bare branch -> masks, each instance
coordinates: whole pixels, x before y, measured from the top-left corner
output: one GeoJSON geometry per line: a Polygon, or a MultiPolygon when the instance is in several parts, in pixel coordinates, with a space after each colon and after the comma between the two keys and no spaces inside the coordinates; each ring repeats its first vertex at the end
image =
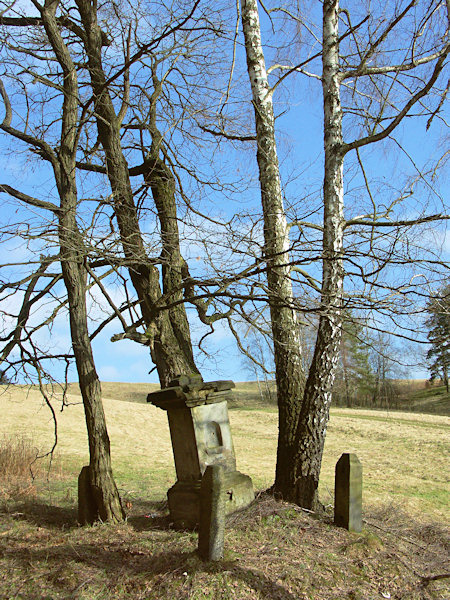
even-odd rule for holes
{"type": "Polygon", "coordinates": [[[0,93],[3,99],[5,107],[5,115],[1,127],[10,126],[12,118],[12,110],[9,98],[3,83],[0,78],[0,93]]]}
{"type": "Polygon", "coordinates": [[[296,272],[302,275],[306,280],[311,287],[316,291],[320,293],[321,291],[320,282],[316,279],[311,276],[308,272],[303,269],[295,265],[291,267],[291,271],[296,272]]]}
{"type": "Polygon", "coordinates": [[[342,73],[340,77],[343,80],[350,78],[383,74],[394,73],[398,73],[412,70],[422,65],[427,64],[439,58],[448,54],[449,49],[448,45],[440,51],[422,58],[414,60],[408,63],[403,63],[395,65],[389,65],[378,67],[360,67],[342,73]]]}
{"type": "Polygon", "coordinates": [[[427,131],[429,129],[431,125],[433,120],[440,111],[443,106],[450,88],[450,79],[449,79],[445,90],[437,107],[433,112],[427,122],[426,127],[427,131]]]}
{"type": "Polygon", "coordinates": [[[445,52],[438,60],[433,70],[433,72],[426,85],[413,95],[403,108],[385,129],[376,134],[370,135],[350,143],[344,143],[341,148],[341,151],[343,155],[354,149],[379,141],[385,138],[398,126],[409,111],[419,100],[427,95],[435,83],[444,66],[446,58],[450,50],[450,45],[448,45],[445,52]]]}
{"type": "MultiPolygon", "coordinates": [[[[119,126],[122,124],[127,112],[130,99],[130,71],[128,67],[124,72],[124,81],[123,83],[124,87],[123,98],[122,104],[117,117],[118,122],[119,126]]],[[[131,31],[131,26],[130,24],[126,42],[125,63],[128,63],[130,59],[130,53],[131,31]]]]}
{"type": "Polygon", "coordinates": [[[436,221],[450,220],[450,215],[436,214],[438,215],[431,215],[424,217],[420,217],[416,219],[391,221],[382,221],[375,219],[371,220],[358,218],[347,220],[344,227],[359,225],[373,227],[394,227],[411,226],[436,221]]]}
{"type": "Polygon", "coordinates": [[[318,224],[313,223],[300,220],[295,220],[288,223],[288,228],[297,227],[301,229],[304,227],[317,230],[321,232],[323,232],[323,226],[318,224]]]}
{"type": "Polygon", "coordinates": [[[112,343],[120,340],[127,339],[131,340],[146,346],[150,346],[152,344],[152,340],[151,336],[141,333],[134,331],[122,332],[124,333],[115,334],[110,338],[112,343]]]}
{"type": "Polygon", "coordinates": [[[12,113],[10,101],[4,86],[0,78],[0,93],[4,101],[6,114],[4,119],[0,127],[0,129],[18,139],[25,142],[33,147],[35,152],[53,164],[53,166],[57,165],[56,155],[49,144],[30,135],[22,132],[10,126],[12,117],[12,113]]]}
{"type": "Polygon", "coordinates": [[[374,54],[376,50],[382,43],[386,39],[388,35],[393,29],[405,16],[409,11],[417,2],[417,0],[412,0],[398,16],[392,20],[388,26],[375,42],[371,44],[362,61],[359,68],[363,69],[367,63],[370,58],[374,54]]]}
{"type": "Polygon", "coordinates": [[[31,277],[25,292],[20,310],[17,317],[16,326],[11,331],[7,337],[1,340],[8,342],[1,352],[0,357],[0,364],[4,362],[17,345],[20,345],[22,334],[29,318],[31,309],[33,305],[42,298],[46,296],[56,283],[61,279],[62,275],[58,274],[54,275],[51,281],[41,290],[37,294],[33,295],[37,284],[47,269],[53,261],[53,256],[51,259],[45,258],[42,262],[37,270],[31,277]]]}
{"type": "Polygon", "coordinates": [[[37,199],[21,192],[17,190],[6,184],[0,184],[0,192],[3,192],[18,199],[27,204],[39,208],[51,211],[56,214],[60,213],[62,209],[56,205],[50,202],[37,199]]]}
{"type": "Polygon", "coordinates": [[[220,130],[214,130],[202,125],[197,122],[197,125],[201,130],[214,136],[221,137],[233,141],[239,141],[243,142],[252,141],[256,141],[256,135],[246,135],[248,136],[230,134],[226,132],[223,128],[220,130]]]}
{"type": "MultiPolygon", "coordinates": [[[[3,25],[11,27],[24,27],[43,26],[43,21],[42,17],[2,17],[0,19],[0,25],[3,25]]],[[[85,31],[78,25],[72,21],[66,16],[57,17],[57,21],[59,25],[73,32],[83,41],[85,37],[85,31]]],[[[108,37],[106,33],[102,31],[102,45],[107,46],[111,45],[111,41],[108,37]]]]}
{"type": "MultiPolygon", "coordinates": [[[[101,281],[85,261],[85,266],[87,271],[93,279],[99,288],[109,304],[113,310],[115,314],[120,321],[125,330],[128,326],[120,311],[116,306],[101,281]]],[[[114,272],[113,268],[110,272],[114,272]]],[[[104,277],[107,275],[105,274],[102,276],[104,277]]]]}

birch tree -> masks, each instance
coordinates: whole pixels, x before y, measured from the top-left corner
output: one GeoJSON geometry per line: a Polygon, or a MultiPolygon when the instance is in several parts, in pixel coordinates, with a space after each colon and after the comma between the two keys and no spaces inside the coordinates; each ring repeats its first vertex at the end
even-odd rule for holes
{"type": "MultiPolygon", "coordinates": [[[[323,222],[315,225],[299,221],[294,225],[322,231],[322,275],[320,287],[320,317],[314,354],[302,393],[287,394],[288,387],[283,381],[286,372],[276,370],[280,406],[289,408],[280,410],[280,431],[274,492],[312,510],[319,507],[317,491],[332,390],[342,333],[342,311],[344,299],[344,277],[349,265],[361,260],[359,268],[362,280],[376,282],[363,265],[363,253],[351,255],[344,243],[344,235],[359,227],[362,238],[366,227],[371,231],[371,243],[365,246],[369,257],[373,255],[382,269],[396,261],[382,258],[384,251],[377,249],[378,231],[388,227],[398,243],[400,229],[447,218],[445,214],[424,214],[412,219],[393,218],[393,211],[402,198],[396,198],[385,208],[378,208],[373,198],[359,152],[364,147],[389,138],[418,104],[431,123],[441,107],[446,91],[431,109],[423,101],[437,85],[449,52],[447,8],[440,2],[429,4],[411,2],[386,7],[383,21],[379,25],[368,12],[354,26],[349,8],[341,8],[339,0],[323,0],[322,41],[312,31],[315,47],[321,41],[321,49],[304,60],[285,65],[277,64],[271,70],[279,73],[274,85],[269,85],[263,56],[256,0],[241,1],[242,19],[249,76],[254,104],[263,212],[267,223],[272,216],[281,214],[279,176],[273,121],[272,96],[277,86],[291,73],[304,73],[322,83],[324,131],[323,222]],[[344,212],[344,159],[352,152],[356,153],[373,207],[373,212],[348,219],[344,212]],[[348,142],[343,139],[342,88],[350,90],[346,97],[366,101],[363,109],[356,103],[353,112],[364,119],[367,133],[348,142]],[[392,56],[401,58],[398,64],[390,64],[383,53],[404,22],[408,33],[408,42],[397,48],[394,41],[392,56]],[[344,57],[339,49],[344,39],[352,41],[351,53],[344,57]],[[320,57],[322,62],[321,73],[313,72],[320,57]],[[366,38],[359,34],[366,24],[366,38]],[[394,98],[394,92],[401,90],[400,98],[394,98]],[[340,23],[344,23],[344,33],[339,32],[340,23]],[[280,432],[289,431],[288,439],[280,432]]],[[[265,251],[270,273],[273,268],[273,260],[289,247],[285,220],[279,215],[278,220],[270,225],[270,232],[279,236],[279,245],[268,246],[268,230],[265,251]]],[[[277,6],[265,10],[270,19],[275,12],[295,21],[296,31],[303,26],[301,12],[277,6]]],[[[284,254],[284,279],[289,280],[288,256],[284,254]]],[[[291,293],[282,297],[286,307],[292,306],[291,293]]],[[[409,286],[397,286],[402,295],[409,286]]],[[[271,319],[283,323],[274,312],[271,319]]],[[[275,340],[275,355],[281,350],[275,340]]],[[[385,290],[390,289],[390,284],[382,284],[385,290]]],[[[405,257],[404,264],[412,261],[405,257]]]]}
{"type": "Polygon", "coordinates": [[[301,367],[301,351],[297,319],[293,301],[293,295],[290,275],[289,232],[283,202],[276,143],[272,93],[269,87],[261,41],[259,19],[256,0],[242,1],[242,23],[244,35],[248,70],[252,90],[257,140],[257,157],[264,222],[264,257],[267,263],[268,299],[270,308],[279,414],[279,438],[277,452],[277,466],[276,481],[283,479],[283,466],[289,462],[295,450],[295,429],[299,414],[304,378],[301,367]]]}

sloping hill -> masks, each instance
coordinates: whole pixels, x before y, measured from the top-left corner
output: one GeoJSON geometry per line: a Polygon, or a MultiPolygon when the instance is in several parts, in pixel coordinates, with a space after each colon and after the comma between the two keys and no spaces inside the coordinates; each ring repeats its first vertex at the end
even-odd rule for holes
{"type": "MultiPolygon", "coordinates": [[[[395,499],[415,511],[434,513],[441,516],[447,513],[448,494],[447,483],[448,466],[447,461],[450,437],[450,421],[448,417],[392,411],[332,408],[325,449],[321,481],[321,492],[324,503],[331,503],[334,484],[334,467],[342,452],[355,452],[360,458],[364,467],[365,502],[377,504],[395,499]]],[[[164,498],[167,490],[175,481],[173,458],[166,413],[150,404],[103,398],[111,446],[113,468],[123,494],[158,499],[164,498]]],[[[238,408],[229,411],[238,468],[252,477],[257,489],[264,489],[272,485],[275,466],[277,435],[277,408],[266,406],[259,408],[254,406],[247,409],[238,408]]],[[[50,413],[37,390],[28,390],[23,387],[9,386],[0,395],[0,441],[3,434],[30,437],[41,451],[48,451],[53,443],[54,427],[50,413]]],[[[61,411],[61,393],[55,393],[51,398],[58,420],[58,453],[62,458],[63,468],[70,475],[75,490],[77,476],[82,466],[86,464],[88,447],[83,409],[80,397],[70,393],[67,398],[68,405],[61,411]]],[[[121,387],[114,384],[116,392],[121,387]]],[[[115,392],[112,388],[105,393],[115,392]]]]}
{"type": "Polygon", "coordinates": [[[447,392],[444,386],[432,386],[417,390],[401,401],[401,406],[403,410],[408,410],[415,412],[450,416],[450,393],[447,392]]]}
{"type": "MultiPolygon", "coordinates": [[[[134,383],[112,382],[101,382],[103,398],[108,398],[130,402],[146,403],[147,394],[160,388],[159,384],[149,383],[134,383]]],[[[78,383],[69,383],[69,393],[73,394],[80,395],[78,383]]]]}

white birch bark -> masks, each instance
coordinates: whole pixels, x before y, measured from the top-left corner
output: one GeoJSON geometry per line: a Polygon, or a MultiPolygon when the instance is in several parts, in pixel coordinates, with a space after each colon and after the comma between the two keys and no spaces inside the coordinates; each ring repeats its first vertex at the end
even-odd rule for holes
{"type": "Polygon", "coordinates": [[[343,164],[344,158],[342,130],[342,112],[340,100],[339,39],[338,26],[339,0],[323,0],[323,50],[322,54],[323,70],[322,78],[324,119],[324,150],[325,154],[323,195],[324,199],[323,265],[320,321],[313,359],[306,384],[296,439],[297,453],[293,461],[294,469],[291,494],[287,498],[309,508],[318,509],[318,498],[317,491],[333,385],[338,360],[341,335],[341,310],[344,274],[343,265],[344,202],[343,187],[343,164]]]}
{"type": "Polygon", "coordinates": [[[257,145],[257,154],[264,223],[265,256],[267,263],[267,272],[274,351],[279,412],[279,432],[277,458],[277,467],[286,464],[287,457],[293,450],[294,433],[300,408],[303,380],[300,339],[296,313],[293,307],[293,297],[292,284],[290,276],[289,233],[283,201],[276,145],[272,93],[269,86],[261,40],[257,0],[241,0],[242,20],[248,71],[251,87],[255,114],[257,145]]]}
{"type": "Polygon", "coordinates": [[[272,100],[265,67],[256,0],[242,0],[242,17],[249,74],[253,95],[258,146],[258,155],[265,233],[265,246],[269,268],[268,275],[279,401],[280,430],[274,491],[286,499],[312,509],[318,508],[317,490],[333,383],[338,359],[341,334],[341,309],[343,282],[343,165],[342,112],[340,102],[338,23],[339,0],[325,0],[323,12],[323,81],[325,163],[324,174],[324,210],[323,265],[321,314],[314,356],[302,399],[300,373],[300,345],[294,310],[287,308],[279,309],[278,304],[289,305],[292,298],[292,289],[289,275],[288,232],[283,205],[276,149],[272,100]],[[293,363],[286,369],[289,359],[293,363]]]}

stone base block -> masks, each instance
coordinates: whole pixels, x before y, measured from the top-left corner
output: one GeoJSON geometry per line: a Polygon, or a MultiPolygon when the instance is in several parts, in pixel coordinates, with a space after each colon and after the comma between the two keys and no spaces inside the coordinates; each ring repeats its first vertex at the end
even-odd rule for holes
{"type": "MultiPolygon", "coordinates": [[[[176,528],[187,529],[193,529],[197,527],[200,519],[200,490],[201,480],[189,482],[183,481],[179,481],[167,491],[170,516],[171,520],[176,528]]],[[[237,471],[230,471],[225,474],[226,497],[225,504],[225,514],[230,514],[249,505],[254,499],[254,493],[252,481],[250,477],[237,471]]]]}

